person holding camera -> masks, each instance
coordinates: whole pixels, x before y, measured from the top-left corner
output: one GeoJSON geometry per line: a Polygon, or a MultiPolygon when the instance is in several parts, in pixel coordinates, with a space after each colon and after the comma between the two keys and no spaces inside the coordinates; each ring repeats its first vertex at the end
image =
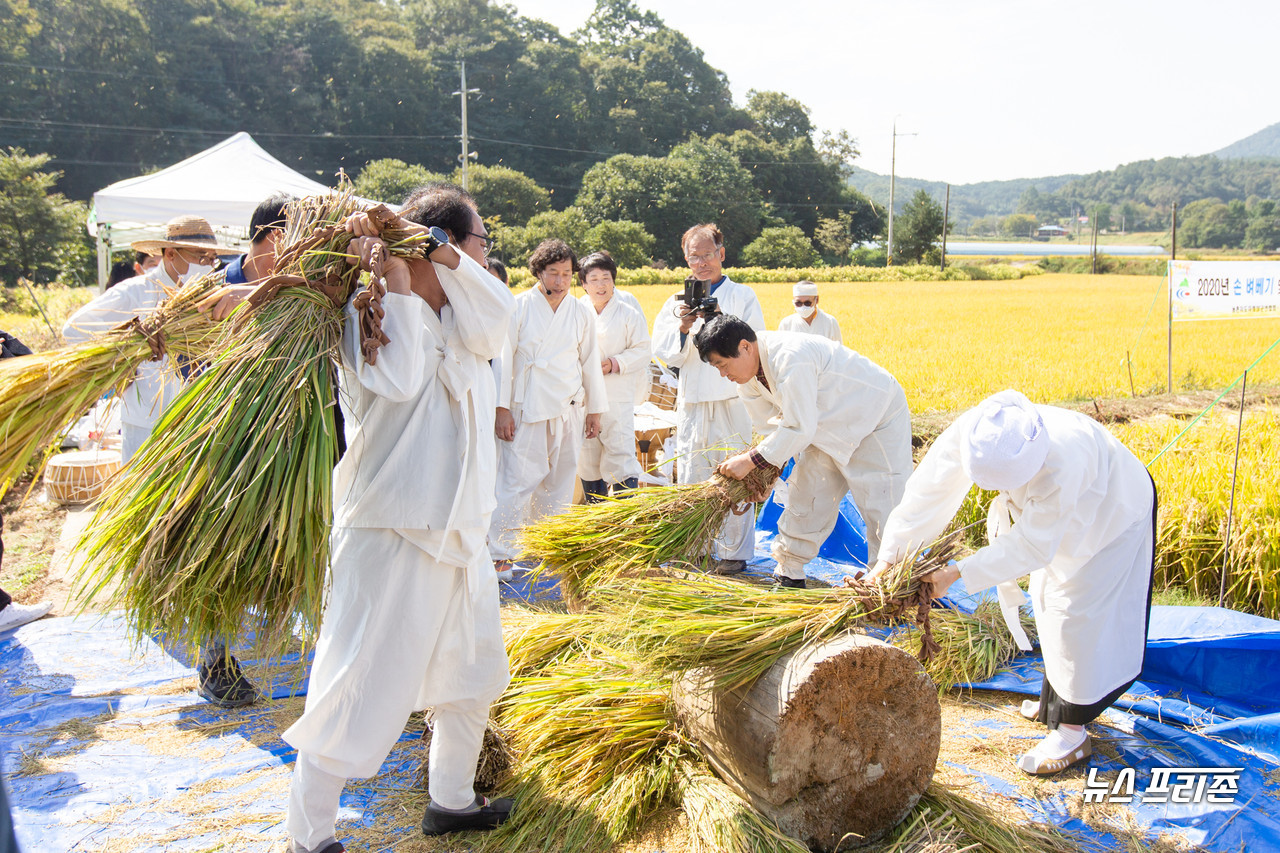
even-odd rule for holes
{"type": "MultiPolygon", "coordinates": [[[[677,482],[695,483],[707,480],[726,456],[751,446],[751,418],[733,383],[700,358],[693,339],[708,318],[721,313],[736,315],[758,332],[766,329],[761,306],[752,288],[733,282],[722,271],[725,255],[723,235],[714,223],[702,223],[689,228],[682,237],[682,247],[692,275],[684,291],[667,298],[655,319],[652,339],[654,355],[670,367],[679,370],[676,418],[677,482]],[[705,296],[698,294],[705,286],[705,296]]],[[[754,514],[730,515],[712,549],[712,570],[722,575],[742,572],[754,552],[754,514]]]]}

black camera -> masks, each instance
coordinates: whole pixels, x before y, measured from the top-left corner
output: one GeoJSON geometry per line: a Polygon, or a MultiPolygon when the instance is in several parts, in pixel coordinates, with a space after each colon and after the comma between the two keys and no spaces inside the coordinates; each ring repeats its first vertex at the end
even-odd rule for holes
{"type": "Polygon", "coordinates": [[[705,319],[719,312],[718,300],[707,292],[708,286],[706,282],[691,276],[685,280],[683,293],[677,295],[677,299],[685,304],[689,313],[700,316],[705,319]]]}

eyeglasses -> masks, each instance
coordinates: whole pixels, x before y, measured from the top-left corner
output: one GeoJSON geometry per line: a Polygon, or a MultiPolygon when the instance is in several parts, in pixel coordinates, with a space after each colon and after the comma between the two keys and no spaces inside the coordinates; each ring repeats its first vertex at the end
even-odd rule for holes
{"type": "Polygon", "coordinates": [[[215,252],[194,250],[190,249],[181,248],[176,251],[189,263],[193,263],[203,265],[210,265],[216,262],[217,256],[215,252]],[[190,256],[194,256],[196,260],[192,261],[190,256]]]}
{"type": "Polygon", "coordinates": [[[688,255],[685,256],[686,261],[692,266],[695,264],[708,264],[719,259],[720,250],[718,249],[708,253],[688,255]]]}
{"type": "Polygon", "coordinates": [[[809,307],[813,305],[813,300],[808,300],[796,299],[793,304],[798,307],[803,306],[809,307]]]}
{"type": "Polygon", "coordinates": [[[483,253],[486,258],[489,255],[494,247],[496,241],[493,237],[486,235],[468,231],[467,234],[480,239],[484,241],[484,248],[483,253]]]}

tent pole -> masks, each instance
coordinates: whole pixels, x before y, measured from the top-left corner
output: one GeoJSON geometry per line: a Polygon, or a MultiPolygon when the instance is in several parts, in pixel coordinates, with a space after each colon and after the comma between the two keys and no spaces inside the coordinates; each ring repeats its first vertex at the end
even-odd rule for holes
{"type": "Polygon", "coordinates": [[[107,223],[99,223],[97,231],[97,283],[100,293],[109,279],[111,250],[111,225],[107,223]]]}

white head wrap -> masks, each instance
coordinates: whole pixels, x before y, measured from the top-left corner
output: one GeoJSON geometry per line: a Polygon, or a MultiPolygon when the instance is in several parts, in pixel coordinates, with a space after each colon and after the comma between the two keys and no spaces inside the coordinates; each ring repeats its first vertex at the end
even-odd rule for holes
{"type": "Polygon", "coordinates": [[[818,296],[818,289],[816,283],[809,281],[801,281],[793,286],[793,297],[806,296],[818,296]]]}
{"type": "Polygon", "coordinates": [[[1013,390],[1006,390],[991,396],[977,406],[978,417],[972,423],[961,444],[961,464],[966,473],[980,488],[997,491],[1017,488],[1028,483],[1043,466],[1048,453],[1049,442],[1043,420],[1033,404],[1022,394],[1013,390]]]}

